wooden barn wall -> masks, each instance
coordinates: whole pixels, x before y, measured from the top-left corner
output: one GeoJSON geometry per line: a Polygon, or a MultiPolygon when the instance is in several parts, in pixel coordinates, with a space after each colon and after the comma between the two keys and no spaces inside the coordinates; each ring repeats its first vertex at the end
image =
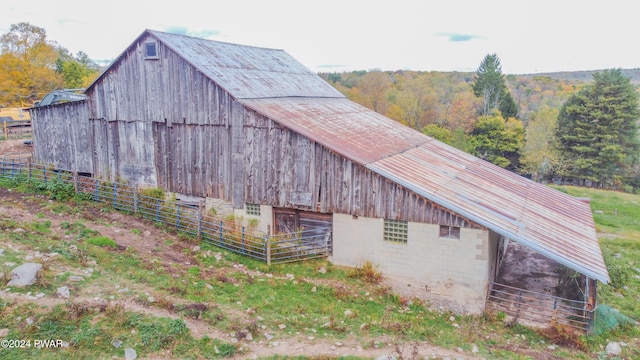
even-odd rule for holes
{"type": "Polygon", "coordinates": [[[387,180],[259,114],[243,106],[171,50],[158,42],[159,59],[145,60],[143,54],[145,38],[129,49],[87,93],[95,148],[95,166],[98,172],[114,179],[119,176],[136,181],[152,182],[169,191],[218,198],[233,202],[234,207],[242,207],[245,202],[318,211],[326,213],[339,213],[460,226],[477,227],[468,221],[387,180]]]}
{"type": "Polygon", "coordinates": [[[92,147],[84,150],[86,153],[90,154],[93,162],[94,176],[112,181],[125,181],[137,184],[143,184],[147,186],[157,186],[155,163],[155,150],[153,146],[153,132],[151,123],[138,122],[110,121],[90,119],[90,137],[92,141],[92,147]]]}
{"type": "Polygon", "coordinates": [[[231,200],[231,151],[231,142],[230,127],[215,125],[174,124],[170,127],[163,123],[154,123],[153,127],[158,181],[158,186],[173,192],[231,200]]]}
{"type": "Polygon", "coordinates": [[[87,173],[94,173],[91,150],[92,148],[91,125],[88,119],[88,109],[86,101],[81,101],[52,106],[31,109],[33,135],[34,141],[34,160],[39,163],[50,164],[57,169],[87,173]]]}
{"type": "Polygon", "coordinates": [[[328,213],[339,213],[370,217],[403,220],[463,227],[480,228],[480,226],[392,182],[312,141],[305,137],[280,126],[273,121],[253,111],[247,109],[245,113],[245,198],[246,202],[264,204],[280,207],[290,207],[328,213]]]}
{"type": "Polygon", "coordinates": [[[143,39],[126,52],[88,92],[90,107],[90,118],[95,119],[159,122],[166,123],[169,127],[173,124],[228,125],[230,120],[231,102],[227,93],[170,49],[158,42],[159,59],[144,59],[143,55],[145,39],[143,39]]]}

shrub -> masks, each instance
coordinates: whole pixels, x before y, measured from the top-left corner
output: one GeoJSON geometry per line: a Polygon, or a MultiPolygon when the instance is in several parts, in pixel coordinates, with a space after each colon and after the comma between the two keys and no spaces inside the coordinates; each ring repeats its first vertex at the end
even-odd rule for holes
{"type": "Polygon", "coordinates": [[[368,283],[373,284],[379,284],[383,280],[383,276],[381,272],[377,271],[373,265],[370,261],[366,261],[364,264],[353,269],[348,272],[347,276],[354,278],[360,279],[368,283]]]}
{"type": "Polygon", "coordinates": [[[619,259],[608,251],[604,251],[603,255],[611,281],[610,281],[609,285],[617,290],[622,290],[627,283],[630,279],[632,274],[630,268],[623,261],[619,259]]]}

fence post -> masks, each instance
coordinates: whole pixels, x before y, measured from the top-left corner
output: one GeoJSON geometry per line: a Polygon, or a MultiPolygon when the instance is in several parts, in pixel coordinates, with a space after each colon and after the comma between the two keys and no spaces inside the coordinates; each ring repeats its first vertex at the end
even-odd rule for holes
{"type": "Polygon", "coordinates": [[[73,176],[74,188],[75,192],[78,193],[78,172],[73,172],[73,176]]]}
{"type": "Polygon", "coordinates": [[[158,199],[156,199],[156,206],[155,217],[155,221],[158,222],[161,220],[159,218],[160,214],[160,200],[158,199]]]}
{"type": "Polygon", "coordinates": [[[179,231],[180,212],[180,207],[177,203],[176,206],[176,219],[175,223],[176,231],[179,231]]]}
{"type": "Polygon", "coordinates": [[[112,201],[114,209],[117,209],[117,184],[115,181],[113,184],[113,201],[112,201]]]}
{"type": "Polygon", "coordinates": [[[29,160],[28,167],[28,180],[32,179],[31,178],[32,172],[32,164],[29,160]]]}
{"type": "Polygon", "coordinates": [[[245,254],[245,228],[243,225],[241,229],[241,234],[242,250],[242,254],[245,254]]]}
{"type": "Polygon", "coordinates": [[[138,215],[138,194],[137,189],[133,189],[132,191],[133,195],[133,208],[134,214],[138,215]]]}
{"type": "Polygon", "coordinates": [[[266,249],[266,257],[267,265],[270,266],[271,264],[271,243],[270,239],[271,239],[270,235],[267,235],[265,243],[266,249]]]}
{"type": "Polygon", "coordinates": [[[98,179],[95,179],[94,184],[94,202],[98,202],[99,200],[99,183],[98,179]]]}
{"type": "Polygon", "coordinates": [[[271,225],[268,225],[267,228],[267,234],[266,234],[264,243],[265,245],[265,253],[267,265],[270,266],[271,264],[271,241],[270,243],[271,235],[271,225]]]}
{"type": "Polygon", "coordinates": [[[47,180],[47,169],[45,165],[43,168],[43,180],[46,184],[47,180]]]}
{"type": "Polygon", "coordinates": [[[197,220],[197,237],[198,241],[202,241],[202,224],[203,218],[204,204],[204,200],[200,200],[199,203],[199,208],[197,220]]]}
{"type": "Polygon", "coordinates": [[[222,248],[223,234],[223,222],[221,219],[219,226],[219,244],[222,248]]]}

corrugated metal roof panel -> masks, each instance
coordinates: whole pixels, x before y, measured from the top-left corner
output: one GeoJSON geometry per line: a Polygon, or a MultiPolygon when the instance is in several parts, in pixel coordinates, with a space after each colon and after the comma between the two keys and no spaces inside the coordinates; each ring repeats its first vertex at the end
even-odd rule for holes
{"type": "Polygon", "coordinates": [[[431,139],[405,126],[401,126],[395,121],[362,106],[347,99],[297,98],[284,98],[282,99],[245,99],[240,101],[245,105],[273,119],[287,127],[361,164],[366,164],[384,157],[413,148],[431,139]]]}
{"type": "Polygon", "coordinates": [[[263,48],[226,43],[185,36],[149,30],[147,31],[236,98],[240,99],[249,98],[294,97],[328,97],[341,98],[345,96],[282,50],[263,48]]]}
{"type": "Polygon", "coordinates": [[[243,104],[273,119],[286,127],[303,135],[438,204],[515,241],[519,242],[564,265],[588,276],[606,283],[609,278],[596,235],[591,211],[589,205],[575,198],[522,177],[435,140],[346,99],[291,99],[242,100],[243,104]]]}

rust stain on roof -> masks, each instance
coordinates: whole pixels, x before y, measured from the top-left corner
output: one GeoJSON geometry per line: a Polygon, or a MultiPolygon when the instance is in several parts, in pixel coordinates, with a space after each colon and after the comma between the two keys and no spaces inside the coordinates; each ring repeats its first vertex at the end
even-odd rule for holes
{"type": "Polygon", "coordinates": [[[606,283],[609,278],[596,235],[592,214],[588,203],[527,179],[433,139],[346,99],[300,98],[281,99],[252,99],[240,100],[243,104],[267,116],[286,127],[303,135],[434,202],[447,208],[510,239],[519,242],[556,261],[583,274],[606,283]]]}

